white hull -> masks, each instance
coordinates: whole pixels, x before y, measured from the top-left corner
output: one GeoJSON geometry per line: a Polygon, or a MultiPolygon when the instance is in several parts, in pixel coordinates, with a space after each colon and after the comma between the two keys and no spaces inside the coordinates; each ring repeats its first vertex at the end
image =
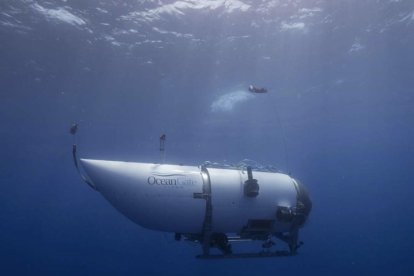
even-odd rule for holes
{"type": "Polygon", "coordinates": [[[246,171],[231,169],[206,168],[203,172],[199,167],[191,166],[167,165],[112,161],[81,159],[82,165],[90,180],[96,188],[113,206],[130,219],[141,226],[151,229],[169,232],[184,233],[202,233],[206,210],[206,200],[194,196],[205,192],[207,183],[211,188],[211,203],[212,209],[211,232],[238,233],[251,221],[272,220],[272,232],[282,232],[289,231],[291,224],[277,219],[275,214],[279,206],[290,207],[296,206],[298,193],[295,180],[286,174],[265,172],[254,172],[254,178],[258,180],[260,188],[258,197],[247,197],[244,193],[245,182],[248,178],[246,171]]]}

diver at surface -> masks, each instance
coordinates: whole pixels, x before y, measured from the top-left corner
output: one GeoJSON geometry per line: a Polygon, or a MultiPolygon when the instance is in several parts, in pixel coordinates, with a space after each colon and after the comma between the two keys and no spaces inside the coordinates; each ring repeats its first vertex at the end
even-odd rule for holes
{"type": "Polygon", "coordinates": [[[252,85],[251,84],[248,88],[249,91],[253,93],[267,93],[268,91],[267,89],[262,87],[263,88],[256,87],[252,85]]]}

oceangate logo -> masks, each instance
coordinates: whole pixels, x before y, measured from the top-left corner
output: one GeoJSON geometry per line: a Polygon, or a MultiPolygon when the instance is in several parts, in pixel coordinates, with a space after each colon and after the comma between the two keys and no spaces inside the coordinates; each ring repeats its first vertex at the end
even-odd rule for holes
{"type": "Polygon", "coordinates": [[[147,180],[148,184],[153,185],[175,185],[176,187],[177,183],[177,179],[173,178],[158,178],[153,176],[149,176],[147,180]]]}
{"type": "Polygon", "coordinates": [[[171,186],[170,187],[178,186],[182,188],[185,187],[192,186],[196,185],[197,181],[197,180],[192,178],[187,175],[189,174],[179,174],[157,173],[153,173],[152,176],[147,177],[147,183],[150,185],[171,186]]]}

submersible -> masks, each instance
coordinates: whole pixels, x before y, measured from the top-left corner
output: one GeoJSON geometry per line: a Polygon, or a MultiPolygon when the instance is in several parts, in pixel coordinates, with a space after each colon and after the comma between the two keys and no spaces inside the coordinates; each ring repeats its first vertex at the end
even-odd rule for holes
{"type": "MultiPolygon", "coordinates": [[[[289,175],[278,172],[253,170],[251,166],[244,165],[233,167],[219,167],[206,163],[200,166],[188,166],[168,164],[144,163],[87,159],[78,160],[75,139],[78,124],[73,124],[69,132],[75,136],[72,153],[75,166],[82,179],[91,187],[102,194],[115,208],[135,223],[149,229],[174,233],[176,240],[185,240],[200,243],[202,247],[200,258],[270,257],[295,255],[302,242],[298,241],[299,229],[304,226],[312,207],[312,203],[305,188],[296,180],[289,175]],[[231,244],[237,241],[258,241],[262,241],[262,251],[250,253],[234,253],[231,244]],[[270,250],[275,244],[273,237],[289,245],[287,250],[270,250]],[[210,248],[218,248],[222,254],[210,254],[210,248]]],[[[160,151],[164,153],[166,135],[160,136],[160,151]]]]}
{"type": "Polygon", "coordinates": [[[307,192],[298,181],[286,174],[273,172],[254,171],[251,167],[237,168],[217,168],[206,166],[190,166],[99,160],[81,159],[81,164],[86,174],[85,179],[93,188],[99,192],[118,210],[132,221],[148,229],[174,233],[177,240],[184,239],[201,243],[204,252],[200,257],[208,258],[217,257],[245,257],[294,255],[300,245],[298,241],[298,231],[304,224],[310,212],[312,205],[307,192]],[[247,241],[262,240],[264,249],[271,242],[272,236],[287,243],[289,251],[263,251],[258,253],[238,254],[232,252],[231,242],[239,240],[247,241]],[[222,254],[210,255],[210,247],[215,247],[221,250],[222,254]]]}

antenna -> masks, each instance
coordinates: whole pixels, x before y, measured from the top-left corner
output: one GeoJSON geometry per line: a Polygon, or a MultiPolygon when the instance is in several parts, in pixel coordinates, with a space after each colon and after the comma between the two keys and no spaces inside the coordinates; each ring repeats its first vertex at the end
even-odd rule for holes
{"type": "Polygon", "coordinates": [[[71,128],[70,126],[69,132],[73,137],[73,144],[76,145],[76,136],[78,129],[78,123],[74,122],[73,124],[72,122],[71,128]]]}
{"type": "Polygon", "coordinates": [[[162,134],[159,139],[160,143],[160,149],[159,147],[161,160],[160,162],[161,164],[165,163],[166,153],[165,148],[166,134],[162,134]]]}
{"type": "Polygon", "coordinates": [[[69,133],[74,136],[73,137],[72,155],[75,167],[82,180],[89,185],[92,189],[96,190],[97,189],[93,183],[83,174],[82,174],[80,166],[78,163],[77,148],[76,140],[76,136],[78,129],[78,124],[76,123],[72,123],[71,128],[70,126],[69,133]]]}

